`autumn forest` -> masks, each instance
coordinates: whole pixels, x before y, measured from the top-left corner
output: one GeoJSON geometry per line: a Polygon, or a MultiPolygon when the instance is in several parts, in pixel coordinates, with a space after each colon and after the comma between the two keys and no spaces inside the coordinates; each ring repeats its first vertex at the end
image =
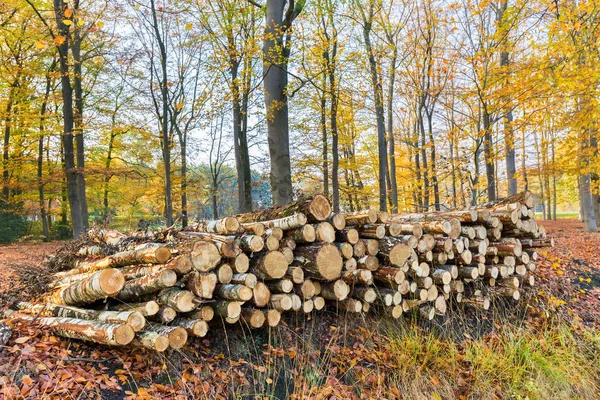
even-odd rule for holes
{"type": "Polygon", "coordinates": [[[426,211],[466,208],[528,189],[537,196],[539,217],[555,219],[559,213],[579,210],[587,231],[597,231],[595,215],[599,215],[598,115],[600,7],[595,1],[505,0],[341,0],[269,0],[85,1],[7,0],[0,5],[0,124],[2,131],[2,209],[33,221],[33,231],[48,238],[64,229],[77,236],[96,223],[128,230],[157,225],[186,225],[194,219],[211,219],[289,202],[300,193],[320,192],[330,199],[334,211],[354,211],[372,207],[390,211],[426,211]]]}

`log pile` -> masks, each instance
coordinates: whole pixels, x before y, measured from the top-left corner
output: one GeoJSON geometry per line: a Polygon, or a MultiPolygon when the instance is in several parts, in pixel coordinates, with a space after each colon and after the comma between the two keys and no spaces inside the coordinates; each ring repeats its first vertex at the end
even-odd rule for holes
{"type": "Polygon", "coordinates": [[[169,348],[181,348],[192,336],[203,337],[216,320],[231,324],[242,323],[254,328],[277,325],[284,313],[314,313],[326,307],[338,311],[361,313],[377,310],[396,319],[408,311],[426,319],[445,314],[449,300],[487,309],[492,295],[518,300],[523,289],[534,284],[536,248],[554,245],[533,218],[533,198],[527,192],[470,209],[439,212],[392,214],[371,210],[333,215],[328,199],[321,195],[304,197],[293,203],[261,211],[197,223],[190,227],[153,233],[137,232],[129,236],[113,230],[90,231],[90,241],[75,251],[74,260],[66,269],[55,274],[51,289],[39,304],[19,303],[16,310],[5,310],[5,316],[46,325],[57,335],[111,345],[132,345],[163,351],[169,348]]]}

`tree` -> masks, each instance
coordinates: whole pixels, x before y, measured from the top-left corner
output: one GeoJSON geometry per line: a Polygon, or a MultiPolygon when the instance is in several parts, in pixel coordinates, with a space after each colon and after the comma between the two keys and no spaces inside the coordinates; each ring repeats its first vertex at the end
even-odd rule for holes
{"type": "Polygon", "coordinates": [[[265,13],[266,23],[264,35],[263,54],[263,77],[265,93],[265,104],[267,115],[268,142],[271,165],[271,187],[273,198],[273,203],[277,205],[289,203],[292,199],[291,164],[289,146],[288,103],[288,65],[292,42],[292,23],[302,11],[304,6],[304,0],[267,0],[265,6],[265,13]]]}

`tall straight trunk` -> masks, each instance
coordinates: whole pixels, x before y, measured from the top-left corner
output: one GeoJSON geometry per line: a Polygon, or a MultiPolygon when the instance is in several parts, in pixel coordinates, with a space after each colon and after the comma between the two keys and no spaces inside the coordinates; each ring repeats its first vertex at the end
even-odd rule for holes
{"type": "Polygon", "coordinates": [[[428,132],[429,140],[431,148],[431,163],[432,179],[434,195],[434,200],[435,204],[434,206],[436,211],[440,211],[440,199],[439,186],[437,174],[436,157],[436,153],[435,142],[433,134],[433,125],[432,127],[433,119],[433,109],[427,113],[428,125],[428,132]]]}
{"type": "MultiPolygon", "coordinates": [[[[591,171],[590,175],[592,206],[596,219],[600,218],[600,192],[599,194],[600,186],[600,178],[598,175],[599,171],[597,167],[596,167],[591,171]]],[[[590,137],[590,144],[592,156],[592,160],[598,160],[598,144],[597,133],[596,129],[592,129],[590,137]]],[[[594,162],[593,165],[597,165],[594,162]]]]}
{"type": "Polygon", "coordinates": [[[338,144],[337,111],[338,105],[336,79],[337,36],[334,36],[331,54],[327,51],[324,54],[326,63],[328,67],[329,87],[330,98],[331,102],[330,107],[330,127],[332,139],[332,146],[331,150],[332,154],[332,174],[331,178],[332,182],[332,201],[333,211],[337,213],[340,211],[339,186],[339,157],[338,144]]]}
{"type": "Polygon", "coordinates": [[[9,155],[11,132],[13,120],[13,107],[15,99],[15,93],[16,89],[19,85],[19,80],[18,77],[10,87],[9,94],[6,105],[5,114],[5,120],[3,148],[3,184],[2,191],[4,200],[8,201],[10,194],[10,186],[9,159],[9,155]]]}
{"type": "Polygon", "coordinates": [[[553,200],[553,214],[552,219],[556,221],[557,219],[556,210],[557,212],[557,191],[556,178],[555,155],[555,137],[553,133],[551,149],[552,155],[552,182],[553,190],[552,188],[553,200]]]}
{"type": "Polygon", "coordinates": [[[320,122],[321,130],[322,152],[322,163],[323,185],[323,192],[325,197],[329,198],[329,177],[328,154],[328,137],[327,130],[326,107],[326,88],[325,90],[326,82],[326,76],[327,75],[323,74],[323,79],[322,83],[323,91],[321,95],[320,102],[320,122]]]}
{"type": "MultiPolygon", "coordinates": [[[[231,85],[233,108],[233,126],[234,150],[238,182],[238,198],[239,212],[244,213],[252,211],[251,174],[247,137],[247,117],[248,97],[245,79],[242,79],[244,89],[240,90],[239,77],[239,67],[240,63],[236,56],[232,32],[228,32],[229,40],[230,63],[231,75],[231,85]]],[[[249,67],[245,60],[244,65],[244,69],[249,67]]]]}
{"type": "Polygon", "coordinates": [[[414,130],[410,147],[415,149],[415,179],[416,183],[415,188],[416,198],[415,207],[417,207],[416,211],[423,211],[423,199],[421,186],[422,182],[421,177],[421,172],[419,148],[419,135],[417,131],[418,127],[418,123],[415,121],[414,130]]]}
{"type": "Polygon", "coordinates": [[[44,146],[45,118],[48,100],[51,88],[51,81],[50,72],[54,70],[55,66],[55,62],[54,60],[47,72],[46,77],[46,83],[44,95],[41,106],[39,128],[40,136],[38,142],[37,174],[38,191],[43,233],[46,242],[50,240],[49,223],[49,219],[47,211],[44,191],[43,170],[44,146]]]}
{"type": "MultiPolygon", "coordinates": [[[[109,208],[109,183],[111,179],[110,166],[111,168],[112,156],[116,134],[112,131],[109,140],[107,155],[105,162],[105,168],[106,174],[104,178],[103,200],[104,216],[105,220],[109,219],[108,218],[109,208]]],[[[113,117],[113,128],[114,126],[114,115],[113,117]]]]}
{"type": "Polygon", "coordinates": [[[581,201],[581,209],[586,232],[598,232],[598,229],[594,212],[593,205],[590,174],[590,165],[589,161],[590,133],[588,129],[582,129],[579,140],[579,152],[578,161],[581,173],[580,174],[579,188],[581,201]]]}
{"type": "Polygon", "coordinates": [[[544,189],[544,183],[542,175],[543,161],[544,163],[542,152],[538,140],[538,135],[534,135],[534,142],[537,160],[537,172],[540,189],[540,194],[542,203],[543,219],[547,221],[546,206],[546,199],[544,189]]]}
{"type": "MultiPolygon", "coordinates": [[[[507,106],[503,117],[504,126],[505,156],[506,171],[508,187],[508,195],[510,196],[517,193],[518,187],[516,176],[516,163],[515,140],[512,126],[513,118],[513,114],[510,106],[507,106]]],[[[500,53],[500,64],[501,68],[506,70],[507,84],[509,80],[510,74],[508,70],[510,64],[509,53],[506,48],[507,35],[505,35],[500,53]]],[[[504,17],[508,6],[508,0],[501,0],[497,10],[497,21],[500,26],[505,25],[504,17]]]]}
{"type": "Polygon", "coordinates": [[[173,223],[173,209],[171,187],[171,176],[170,143],[168,121],[168,109],[169,105],[168,94],[168,90],[167,53],[164,41],[161,33],[159,27],[155,4],[155,0],[150,0],[154,34],[159,47],[160,56],[161,74],[162,79],[160,83],[162,112],[161,125],[161,138],[162,152],[164,167],[165,179],[164,183],[165,195],[165,224],[170,227],[173,223]]]}
{"type": "Polygon", "coordinates": [[[212,179],[211,193],[211,197],[213,212],[213,219],[216,219],[215,220],[219,218],[218,207],[217,199],[218,189],[218,183],[216,179],[212,179]]]}
{"type": "Polygon", "coordinates": [[[84,232],[84,226],[80,194],[78,188],[78,175],[75,162],[75,152],[73,132],[74,121],[73,98],[69,68],[70,63],[68,54],[69,50],[69,28],[63,21],[64,11],[68,4],[60,0],[54,0],[54,10],[56,22],[61,35],[67,38],[63,43],[57,46],[59,54],[59,62],[61,77],[62,109],[63,117],[63,131],[62,140],[64,152],[64,165],[66,176],[67,195],[69,204],[74,237],[77,238],[84,232]]]}
{"type": "Polygon", "coordinates": [[[486,172],[487,183],[488,201],[496,201],[496,186],[493,147],[491,116],[487,109],[487,105],[484,104],[482,117],[483,119],[484,141],[484,153],[486,172]]]}
{"type": "Polygon", "coordinates": [[[391,187],[391,209],[392,213],[398,213],[398,192],[396,171],[395,148],[395,142],[393,120],[393,103],[396,67],[397,55],[397,48],[394,46],[392,58],[390,64],[389,75],[390,73],[390,79],[388,91],[387,108],[387,132],[389,160],[390,164],[389,167],[389,171],[391,187]]]}
{"type": "Polygon", "coordinates": [[[422,164],[423,174],[423,210],[428,212],[429,208],[429,200],[430,195],[429,190],[429,170],[427,158],[427,152],[425,130],[423,114],[423,105],[420,106],[418,113],[419,126],[421,141],[419,148],[421,149],[422,164]]]}
{"type": "Polygon", "coordinates": [[[387,162],[387,152],[384,115],[384,110],[382,86],[379,74],[380,67],[377,63],[372,47],[370,37],[372,26],[373,8],[373,4],[371,4],[370,16],[363,23],[363,35],[369,63],[371,80],[374,94],[375,110],[376,114],[378,146],[378,166],[379,204],[380,210],[387,211],[387,203],[386,199],[387,195],[386,188],[387,162]]]}
{"type": "Polygon", "coordinates": [[[457,195],[456,164],[454,150],[454,130],[452,127],[449,137],[449,149],[451,169],[452,191],[452,204],[454,209],[457,209],[457,195]]]}
{"type": "Polygon", "coordinates": [[[265,93],[264,97],[267,116],[267,126],[271,171],[270,175],[272,196],[274,205],[281,205],[291,202],[292,198],[291,164],[289,146],[288,99],[287,91],[288,81],[288,60],[291,43],[291,25],[293,20],[301,10],[301,5],[297,4],[300,10],[295,10],[294,1],[290,0],[284,20],[285,0],[266,0],[266,22],[263,49],[263,77],[265,93]]]}
{"type": "Polygon", "coordinates": [[[521,156],[522,162],[521,168],[524,182],[524,189],[525,191],[529,190],[529,186],[527,170],[526,165],[526,153],[525,134],[525,130],[522,130],[522,141],[521,139],[522,145],[522,152],[521,156]]]}
{"type": "MultiPolygon", "coordinates": [[[[84,230],[89,229],[89,222],[88,209],[86,195],[85,170],[84,142],[83,129],[83,93],[82,84],[81,47],[81,35],[78,26],[73,33],[73,42],[71,48],[73,56],[73,68],[74,72],[73,81],[74,107],[73,111],[74,129],[74,136],[76,148],[77,182],[77,189],[80,201],[81,215],[84,230]]],[[[77,10],[79,1],[75,1],[77,10]]]]}

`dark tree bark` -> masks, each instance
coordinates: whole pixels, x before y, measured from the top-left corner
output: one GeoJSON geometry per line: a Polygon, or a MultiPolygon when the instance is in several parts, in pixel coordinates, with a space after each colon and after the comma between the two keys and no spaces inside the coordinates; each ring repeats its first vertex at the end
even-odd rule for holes
{"type": "Polygon", "coordinates": [[[266,0],[266,22],[263,49],[263,75],[265,94],[265,104],[267,116],[268,141],[271,165],[271,188],[274,206],[292,202],[291,162],[290,160],[289,145],[288,106],[288,63],[291,46],[291,35],[292,21],[302,12],[303,1],[297,3],[293,0],[266,0]]]}
{"type": "Polygon", "coordinates": [[[38,142],[37,174],[38,192],[41,217],[42,222],[43,234],[46,242],[50,240],[50,236],[49,217],[47,211],[45,199],[43,175],[44,142],[45,122],[45,118],[48,100],[51,89],[52,80],[50,74],[54,69],[56,65],[56,60],[53,61],[46,74],[46,83],[40,111],[40,119],[39,128],[40,136],[38,142]]]}
{"type": "MultiPolygon", "coordinates": [[[[233,23],[229,21],[226,32],[227,38],[227,49],[229,56],[229,64],[231,77],[230,88],[232,93],[234,150],[238,182],[238,204],[240,213],[244,213],[252,211],[252,192],[251,171],[248,147],[247,132],[247,125],[248,103],[250,92],[251,66],[251,62],[246,55],[241,56],[235,41],[236,33],[233,32],[233,23]],[[242,66],[242,75],[240,80],[240,66],[242,66]]],[[[243,37],[242,40],[251,40],[247,37],[243,37]]],[[[228,17],[233,14],[227,13],[228,17]]]]}
{"type": "Polygon", "coordinates": [[[483,117],[484,145],[484,154],[486,171],[487,183],[488,201],[496,201],[496,187],[495,170],[493,146],[492,129],[491,116],[487,109],[487,105],[483,104],[483,110],[482,119],[483,117]]]}
{"type": "MultiPolygon", "coordinates": [[[[337,214],[340,210],[339,183],[339,153],[337,119],[338,98],[337,97],[336,71],[337,49],[338,51],[337,33],[331,17],[329,21],[332,26],[332,37],[330,38],[325,25],[324,28],[324,34],[327,41],[331,41],[331,52],[328,50],[324,52],[324,56],[326,64],[329,81],[330,109],[330,127],[332,139],[332,174],[331,178],[332,184],[332,201],[333,211],[337,214]]],[[[328,49],[330,45],[328,42],[328,49]]]]}
{"type": "Polygon", "coordinates": [[[322,163],[323,185],[323,192],[325,197],[329,198],[329,176],[328,153],[328,135],[327,130],[326,107],[327,100],[326,99],[326,76],[324,73],[322,84],[323,89],[320,100],[320,122],[321,130],[322,152],[322,163]]]}
{"type": "MultiPolygon", "coordinates": [[[[513,118],[513,114],[510,106],[507,106],[503,117],[504,125],[505,153],[505,157],[508,186],[508,195],[510,196],[517,193],[516,164],[515,139],[512,126],[513,118]]],[[[497,22],[501,27],[505,22],[505,15],[508,5],[508,0],[501,0],[497,12],[497,22]]],[[[506,38],[505,38],[502,45],[502,49],[500,53],[500,64],[501,68],[508,70],[509,65],[509,53],[506,49],[506,38]]]]}
{"type": "Polygon", "coordinates": [[[73,132],[74,122],[73,97],[69,68],[69,26],[63,23],[64,15],[64,11],[68,4],[60,0],[54,0],[54,12],[59,34],[65,38],[61,45],[57,45],[59,56],[59,62],[61,77],[61,85],[63,112],[63,130],[62,141],[64,152],[64,164],[66,175],[67,185],[67,192],[73,229],[73,233],[76,238],[83,234],[85,227],[83,220],[81,201],[78,184],[78,174],[75,162],[75,152],[73,132]]]}
{"type": "Polygon", "coordinates": [[[378,154],[379,158],[378,163],[379,203],[380,210],[387,211],[387,194],[386,187],[387,165],[387,149],[385,129],[383,94],[382,85],[379,72],[380,68],[375,58],[371,42],[371,35],[374,12],[374,1],[369,2],[369,9],[367,13],[361,8],[363,23],[363,36],[369,64],[371,81],[373,87],[378,141],[378,154]]]}
{"type": "MultiPolygon", "coordinates": [[[[389,69],[390,79],[388,91],[387,108],[387,135],[389,151],[389,170],[391,189],[390,199],[391,205],[391,213],[398,213],[398,192],[396,172],[395,147],[395,139],[393,121],[393,105],[396,70],[397,55],[398,53],[397,48],[392,42],[393,51],[389,69]]],[[[388,40],[392,41],[390,36],[388,40]]]]}
{"type": "MultiPolygon", "coordinates": [[[[73,81],[74,107],[73,112],[74,134],[76,149],[77,181],[77,189],[80,201],[81,213],[81,217],[84,231],[89,229],[89,222],[88,209],[86,195],[85,170],[85,153],[83,129],[83,98],[82,77],[81,54],[81,37],[79,27],[75,27],[73,33],[73,40],[71,50],[73,57],[73,72],[74,70],[73,81]]],[[[79,0],[74,1],[74,9],[77,11],[79,7],[79,0]]]]}
{"type": "Polygon", "coordinates": [[[161,71],[160,89],[161,91],[161,101],[160,108],[156,103],[157,114],[161,123],[161,140],[163,161],[164,165],[165,181],[165,224],[170,227],[173,223],[173,208],[172,201],[170,148],[168,108],[168,91],[167,53],[165,44],[159,26],[155,4],[155,0],[150,0],[152,16],[152,28],[159,47],[161,71]]]}

